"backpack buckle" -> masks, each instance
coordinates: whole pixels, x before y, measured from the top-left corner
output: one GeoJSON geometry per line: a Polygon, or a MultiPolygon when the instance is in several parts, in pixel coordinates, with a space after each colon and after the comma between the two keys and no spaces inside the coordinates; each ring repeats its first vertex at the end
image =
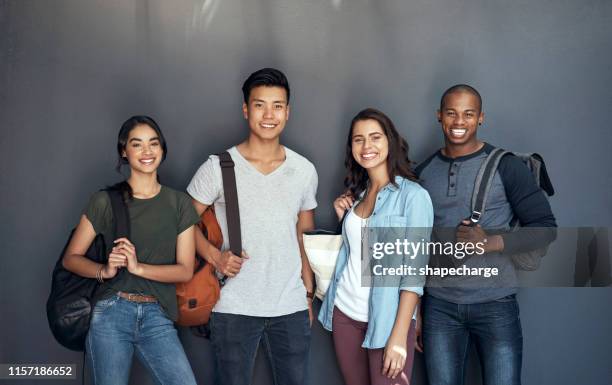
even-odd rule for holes
{"type": "Polygon", "coordinates": [[[220,160],[220,166],[223,168],[230,168],[234,167],[235,163],[234,164],[233,160],[220,160]]]}
{"type": "Polygon", "coordinates": [[[482,213],[477,211],[473,211],[470,217],[470,221],[475,224],[478,223],[482,215],[482,213]]]}

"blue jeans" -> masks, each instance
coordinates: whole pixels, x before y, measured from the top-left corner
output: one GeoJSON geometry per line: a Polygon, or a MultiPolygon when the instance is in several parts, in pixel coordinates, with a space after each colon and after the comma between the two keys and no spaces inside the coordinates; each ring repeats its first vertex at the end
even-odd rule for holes
{"type": "Polygon", "coordinates": [[[217,385],[250,385],[257,350],[261,340],[272,368],[272,375],[275,385],[304,385],[306,381],[310,340],[310,325],[307,311],[301,311],[292,314],[275,317],[257,317],[213,312],[210,319],[211,339],[216,361],[215,369],[215,381],[217,385]]]}
{"type": "Polygon", "coordinates": [[[423,339],[426,369],[430,385],[463,385],[469,344],[474,343],[481,362],[483,385],[519,385],[521,380],[522,348],[523,342],[518,305],[514,294],[495,301],[477,304],[455,304],[427,295],[423,299],[422,313],[423,319],[423,339]]]}
{"type": "Polygon", "coordinates": [[[135,351],[139,359],[149,371],[157,384],[170,385],[196,385],[195,378],[172,321],[167,317],[158,303],[135,303],[116,296],[98,302],[93,310],[86,344],[87,361],[92,372],[94,385],[117,385],[128,384],[133,355],[135,351]]]}

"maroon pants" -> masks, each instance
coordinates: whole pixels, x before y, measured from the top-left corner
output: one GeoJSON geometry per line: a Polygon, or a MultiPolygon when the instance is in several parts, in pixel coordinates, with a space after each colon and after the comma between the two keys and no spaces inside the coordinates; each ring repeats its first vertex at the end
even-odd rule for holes
{"type": "Polygon", "coordinates": [[[368,323],[351,319],[334,306],[333,317],[333,339],[337,358],[341,372],[347,385],[409,385],[411,377],[414,355],[415,339],[415,322],[413,319],[408,333],[406,362],[402,372],[394,379],[382,375],[384,349],[366,349],[361,346],[365,337],[368,323]]]}

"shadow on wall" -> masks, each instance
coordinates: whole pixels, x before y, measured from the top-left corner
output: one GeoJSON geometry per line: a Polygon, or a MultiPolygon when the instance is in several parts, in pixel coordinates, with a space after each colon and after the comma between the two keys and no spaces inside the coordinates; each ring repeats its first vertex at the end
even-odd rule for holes
{"type": "Polygon", "coordinates": [[[594,287],[606,287],[612,285],[612,277],[610,263],[610,247],[609,228],[605,227],[584,227],[578,229],[578,234],[576,254],[576,260],[574,280],[574,286],[579,287],[589,286],[594,287]]]}

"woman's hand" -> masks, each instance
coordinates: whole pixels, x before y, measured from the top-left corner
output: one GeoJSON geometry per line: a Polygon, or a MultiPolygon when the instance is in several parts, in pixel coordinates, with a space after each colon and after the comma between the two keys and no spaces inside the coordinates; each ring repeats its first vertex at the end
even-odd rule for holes
{"type": "Polygon", "coordinates": [[[398,338],[392,334],[389,339],[384,349],[382,375],[392,379],[395,379],[402,371],[406,363],[407,351],[407,346],[406,339],[398,338]]]}
{"type": "Polygon", "coordinates": [[[101,272],[102,279],[110,279],[115,277],[119,269],[127,265],[127,261],[124,255],[111,252],[109,255],[107,264],[103,268],[101,272]]]}
{"type": "Polygon", "coordinates": [[[127,238],[123,237],[118,239],[114,241],[115,247],[114,246],[111,252],[111,255],[115,254],[124,255],[127,268],[129,272],[135,275],[141,275],[137,256],[135,246],[127,238]]]}
{"type": "Polygon", "coordinates": [[[345,211],[351,208],[354,202],[353,196],[348,192],[341,195],[333,202],[333,206],[337,215],[339,222],[343,218],[345,211]]]}

